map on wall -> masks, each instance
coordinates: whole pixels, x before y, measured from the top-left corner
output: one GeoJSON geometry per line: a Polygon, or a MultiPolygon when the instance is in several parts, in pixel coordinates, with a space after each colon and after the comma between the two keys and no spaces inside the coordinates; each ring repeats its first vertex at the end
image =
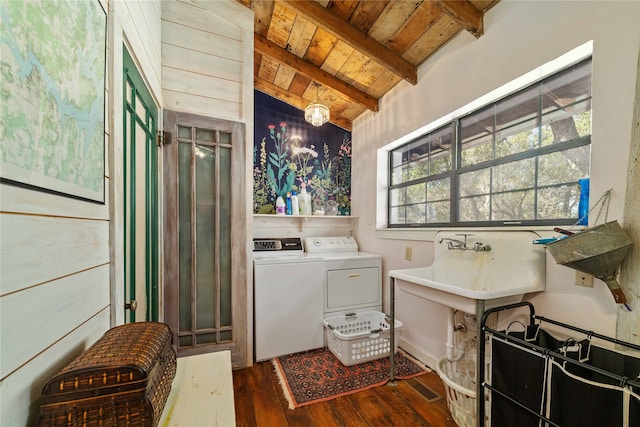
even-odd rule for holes
{"type": "Polygon", "coordinates": [[[17,184],[82,199],[104,203],[105,80],[106,16],[98,0],[83,1],[63,0],[28,0],[24,1],[0,0],[0,118],[0,176],[4,183],[17,184]]]}

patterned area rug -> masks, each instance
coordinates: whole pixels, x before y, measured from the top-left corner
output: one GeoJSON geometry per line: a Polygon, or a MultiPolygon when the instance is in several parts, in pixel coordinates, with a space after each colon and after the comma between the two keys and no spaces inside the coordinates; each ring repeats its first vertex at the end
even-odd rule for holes
{"type": "MultiPolygon", "coordinates": [[[[337,357],[332,354],[328,348],[321,348],[280,357],[272,360],[285,396],[288,400],[290,409],[332,399],[382,385],[389,381],[389,358],[387,357],[347,367],[342,364],[337,357]]],[[[394,357],[396,379],[408,379],[431,371],[428,368],[400,349],[394,357]]]]}

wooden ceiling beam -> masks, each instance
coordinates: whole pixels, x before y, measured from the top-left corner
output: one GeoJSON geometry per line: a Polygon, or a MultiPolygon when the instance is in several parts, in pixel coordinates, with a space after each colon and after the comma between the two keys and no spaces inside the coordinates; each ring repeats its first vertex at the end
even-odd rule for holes
{"type": "MultiPolygon", "coordinates": [[[[303,111],[305,108],[311,101],[299,96],[293,94],[283,89],[276,85],[256,76],[254,79],[254,88],[264,93],[303,111]]],[[[337,126],[350,132],[352,131],[352,121],[339,115],[332,111],[330,113],[330,122],[337,126]]]]}
{"type": "Polygon", "coordinates": [[[323,85],[329,87],[355,102],[360,104],[373,111],[379,111],[378,100],[353,86],[291,53],[265,38],[256,34],[254,36],[254,50],[286,64],[298,72],[323,85]]]}
{"type": "Polygon", "coordinates": [[[450,0],[436,0],[435,5],[457,22],[466,30],[468,31],[477,38],[483,35],[483,13],[479,11],[468,1],[450,0]]]}
{"type": "Polygon", "coordinates": [[[407,61],[372,38],[361,32],[339,17],[331,12],[315,1],[306,1],[284,0],[285,4],[319,27],[341,40],[399,76],[411,83],[415,85],[417,82],[417,67],[407,61]]]}

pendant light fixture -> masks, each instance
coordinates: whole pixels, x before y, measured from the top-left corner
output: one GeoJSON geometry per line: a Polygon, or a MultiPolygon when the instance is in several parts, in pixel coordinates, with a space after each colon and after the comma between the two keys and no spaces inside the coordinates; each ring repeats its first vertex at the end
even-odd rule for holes
{"type": "Polygon", "coordinates": [[[313,83],[316,87],[316,100],[306,106],[305,111],[305,120],[314,126],[318,127],[329,121],[330,113],[328,106],[318,101],[318,90],[319,84],[314,82],[313,83]]]}

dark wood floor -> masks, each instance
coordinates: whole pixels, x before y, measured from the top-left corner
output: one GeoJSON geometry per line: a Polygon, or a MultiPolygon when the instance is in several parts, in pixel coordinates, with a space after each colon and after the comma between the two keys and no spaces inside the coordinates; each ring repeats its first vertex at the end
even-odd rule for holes
{"type": "Polygon", "coordinates": [[[271,362],[261,362],[251,367],[233,371],[236,420],[238,427],[258,426],[263,427],[287,427],[374,426],[411,426],[456,427],[447,407],[445,393],[442,382],[435,371],[407,380],[398,380],[396,386],[388,385],[377,387],[350,395],[290,410],[279,384],[271,362]],[[441,397],[428,400],[424,395],[432,391],[441,397]],[[425,386],[429,389],[425,390],[418,391],[425,386]]]}

